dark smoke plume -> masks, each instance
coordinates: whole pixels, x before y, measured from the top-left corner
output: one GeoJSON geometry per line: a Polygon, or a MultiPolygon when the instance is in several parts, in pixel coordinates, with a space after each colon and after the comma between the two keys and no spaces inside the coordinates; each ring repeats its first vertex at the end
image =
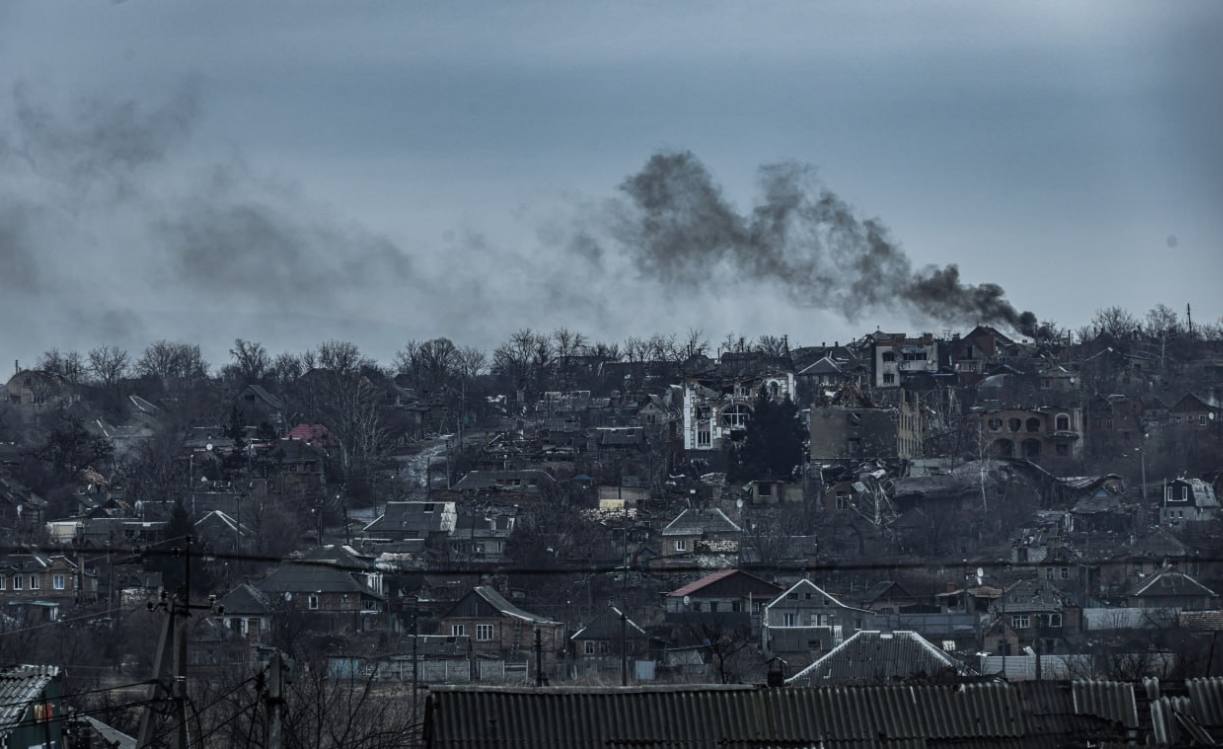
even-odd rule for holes
{"type": "Polygon", "coordinates": [[[979,322],[1006,325],[1030,337],[1036,330],[1036,315],[1014,309],[1001,287],[994,284],[963,284],[957,265],[931,266],[916,272],[904,252],[889,238],[887,228],[874,219],[862,219],[832,191],[818,184],[811,166],[790,162],[762,167],[758,175],[760,198],[748,215],[741,214],[726,199],[703,164],[690,152],[656,153],[640,172],[625,180],[620,187],[630,200],[617,209],[613,235],[631,256],[642,275],[669,285],[690,285],[738,278],[776,284],[798,305],[837,310],[853,321],[870,309],[910,310],[945,323],[979,322]]]}

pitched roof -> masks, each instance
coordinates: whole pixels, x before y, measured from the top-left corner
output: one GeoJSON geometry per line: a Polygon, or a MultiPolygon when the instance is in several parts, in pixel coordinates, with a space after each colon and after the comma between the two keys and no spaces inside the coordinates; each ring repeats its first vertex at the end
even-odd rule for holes
{"type": "Polygon", "coordinates": [[[856,633],[787,681],[812,686],[887,684],[920,676],[932,677],[949,669],[957,673],[967,673],[967,668],[915,632],[909,631],[886,632],[864,630],[856,633]]]}
{"type": "Polygon", "coordinates": [[[1147,578],[1138,582],[1128,593],[1129,596],[1149,596],[1153,597],[1168,596],[1216,596],[1214,592],[1191,577],[1171,567],[1166,567],[1147,578]]]}
{"type": "Polygon", "coordinates": [[[705,533],[736,533],[741,532],[740,527],[733,522],[719,509],[705,509],[687,508],[661,531],[661,535],[666,536],[691,535],[701,535],[705,533]]]}
{"type": "Polygon", "coordinates": [[[697,593],[715,584],[732,577],[740,577],[745,582],[763,590],[769,591],[771,596],[782,589],[778,586],[744,571],[732,568],[718,571],[687,584],[667,594],[668,597],[679,598],[697,593]]]}
{"type": "Polygon", "coordinates": [[[570,638],[571,640],[586,639],[606,639],[619,638],[622,634],[631,639],[641,639],[647,636],[646,631],[630,619],[618,607],[612,606],[602,612],[589,623],[576,631],[570,638]]]}
{"type": "Polygon", "coordinates": [[[248,583],[243,583],[230,591],[220,598],[217,603],[228,611],[236,614],[263,613],[271,611],[271,600],[261,591],[248,583]]]}
{"type": "Polygon", "coordinates": [[[454,530],[457,520],[454,502],[399,501],[386,503],[384,513],[363,528],[364,532],[399,532],[410,531],[433,532],[449,532],[454,530]]]}
{"type": "Polygon", "coordinates": [[[45,688],[60,676],[60,669],[55,666],[29,665],[18,665],[0,669],[0,740],[6,739],[20,724],[31,703],[40,696],[45,688]]]}
{"type": "Polygon", "coordinates": [[[837,606],[848,609],[853,608],[840,601],[838,597],[824,590],[807,579],[801,579],[776,596],[773,600],[766,604],[765,608],[771,608],[775,605],[780,603],[784,604],[790,594],[796,593],[799,588],[810,588],[823,599],[827,599],[837,606]]]}
{"type": "Polygon", "coordinates": [[[504,615],[536,623],[550,625],[556,625],[561,623],[522,610],[508,601],[496,590],[488,586],[478,586],[473,589],[474,593],[482,598],[504,615]]]}

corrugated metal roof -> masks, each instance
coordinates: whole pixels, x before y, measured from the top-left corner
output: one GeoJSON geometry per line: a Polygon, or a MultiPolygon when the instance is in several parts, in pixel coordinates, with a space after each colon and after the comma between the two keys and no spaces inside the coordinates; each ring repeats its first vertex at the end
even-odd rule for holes
{"type": "Polygon", "coordinates": [[[1015,738],[1025,735],[1024,715],[1017,690],[1002,682],[954,686],[829,688],[825,689],[762,689],[736,686],[666,687],[578,690],[557,688],[529,689],[483,689],[448,687],[431,689],[427,733],[429,746],[440,748],[492,746],[534,747],[680,746],[793,745],[852,742],[874,745],[922,745],[922,739],[1015,738]]]}

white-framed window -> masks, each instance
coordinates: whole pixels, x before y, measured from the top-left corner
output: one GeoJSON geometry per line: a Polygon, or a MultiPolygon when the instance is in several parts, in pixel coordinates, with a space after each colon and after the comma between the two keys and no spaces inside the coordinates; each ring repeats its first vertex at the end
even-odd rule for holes
{"type": "Polygon", "coordinates": [[[320,608],[320,604],[318,595],[314,594],[310,594],[307,598],[307,605],[309,610],[317,610],[320,608]]]}
{"type": "Polygon", "coordinates": [[[1060,570],[1060,579],[1066,580],[1070,578],[1070,571],[1068,567],[1061,567],[1060,570]]]}
{"type": "Polygon", "coordinates": [[[882,380],[883,384],[888,385],[895,383],[895,373],[883,373],[882,380]]]}
{"type": "Polygon", "coordinates": [[[686,540],[682,539],[675,539],[675,550],[679,552],[686,551],[686,540]]]}
{"type": "Polygon", "coordinates": [[[53,588],[56,590],[64,590],[66,587],[66,579],[64,574],[53,574],[53,588]]]}
{"type": "Polygon", "coordinates": [[[850,507],[850,494],[847,492],[838,491],[835,496],[835,506],[838,511],[843,510],[848,510],[850,507]]]}
{"type": "Polygon", "coordinates": [[[1047,580],[1054,580],[1054,568],[1046,568],[1046,572],[1045,576],[1047,580]]]}
{"type": "Polygon", "coordinates": [[[23,577],[19,574],[13,576],[13,590],[22,590],[24,586],[23,583],[23,577]]]}
{"type": "Polygon", "coordinates": [[[1011,616],[1011,626],[1015,629],[1026,629],[1030,627],[1030,618],[1028,614],[1017,614],[1011,616]]]}
{"type": "Polygon", "coordinates": [[[1056,429],[1059,431],[1068,431],[1070,428],[1070,417],[1066,414],[1060,414],[1056,416],[1056,429]]]}
{"type": "Polygon", "coordinates": [[[583,651],[585,655],[590,656],[594,655],[596,651],[595,648],[595,641],[591,640],[583,640],[583,651]]]}
{"type": "Polygon", "coordinates": [[[788,627],[797,626],[798,622],[798,615],[795,613],[785,613],[783,616],[783,625],[788,627]]]}
{"type": "Polygon", "coordinates": [[[460,637],[465,636],[465,624],[452,624],[451,629],[451,635],[453,636],[460,637]]]}
{"type": "Polygon", "coordinates": [[[490,624],[476,624],[476,640],[480,642],[489,642],[493,640],[494,632],[494,625],[490,624]]]}
{"type": "Polygon", "coordinates": [[[1046,626],[1053,627],[1061,627],[1063,623],[1061,613],[1051,613],[1046,615],[1046,626]]]}
{"type": "Polygon", "coordinates": [[[712,437],[710,424],[704,424],[698,425],[697,436],[697,447],[710,447],[712,444],[712,437]]]}
{"type": "Polygon", "coordinates": [[[737,404],[728,408],[722,412],[722,420],[725,425],[732,428],[741,428],[746,426],[750,418],[751,413],[747,406],[741,404],[737,404]]]}
{"type": "Polygon", "coordinates": [[[35,574],[30,574],[30,590],[36,590],[40,588],[40,580],[39,576],[35,574]]]}

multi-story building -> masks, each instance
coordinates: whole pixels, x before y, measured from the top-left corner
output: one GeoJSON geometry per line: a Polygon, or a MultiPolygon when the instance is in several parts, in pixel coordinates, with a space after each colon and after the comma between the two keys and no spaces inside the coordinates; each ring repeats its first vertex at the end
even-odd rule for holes
{"type": "Polygon", "coordinates": [[[880,388],[891,388],[900,387],[902,380],[907,376],[921,373],[932,374],[939,371],[939,343],[932,334],[926,333],[916,338],[910,338],[903,334],[876,332],[872,337],[873,341],[872,362],[873,366],[872,386],[880,388]]]}
{"type": "Polygon", "coordinates": [[[696,378],[690,378],[683,384],[683,444],[686,451],[722,451],[732,439],[742,433],[751,417],[755,401],[762,387],[769,397],[778,402],[795,396],[795,379],[792,371],[772,370],[732,378],[719,376],[696,378]]]}
{"type": "Polygon", "coordinates": [[[996,458],[1023,458],[1035,461],[1048,457],[1079,459],[1083,449],[1083,422],[1082,409],[1077,406],[1049,406],[1032,409],[1008,409],[983,411],[980,416],[983,439],[989,441],[991,452],[996,458]]]}

